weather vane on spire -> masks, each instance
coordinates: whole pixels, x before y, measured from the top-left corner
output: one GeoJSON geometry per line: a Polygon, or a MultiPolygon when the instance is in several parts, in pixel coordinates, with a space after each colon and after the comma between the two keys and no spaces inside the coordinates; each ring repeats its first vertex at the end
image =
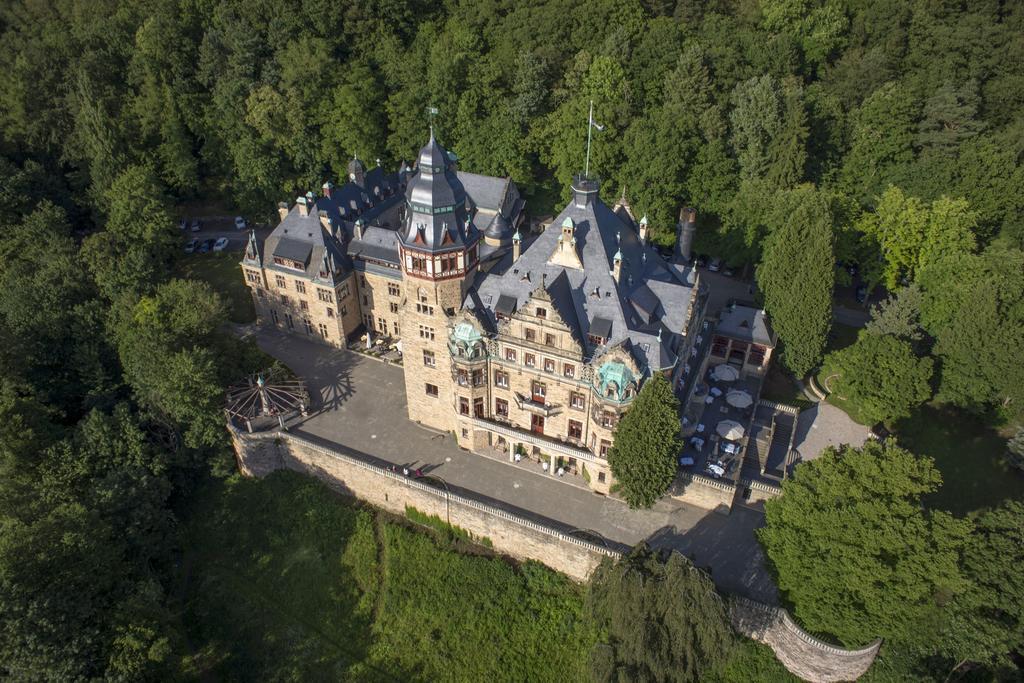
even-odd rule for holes
{"type": "Polygon", "coordinates": [[[592,135],[592,130],[596,128],[599,132],[604,131],[605,126],[596,122],[593,117],[593,102],[591,99],[590,103],[588,121],[588,129],[587,144],[585,170],[584,176],[589,179],[589,163],[592,135]]]}
{"type": "Polygon", "coordinates": [[[428,106],[427,111],[429,119],[430,133],[432,138],[434,135],[434,131],[433,127],[434,123],[434,117],[438,115],[439,111],[437,107],[433,106],[428,106]]]}

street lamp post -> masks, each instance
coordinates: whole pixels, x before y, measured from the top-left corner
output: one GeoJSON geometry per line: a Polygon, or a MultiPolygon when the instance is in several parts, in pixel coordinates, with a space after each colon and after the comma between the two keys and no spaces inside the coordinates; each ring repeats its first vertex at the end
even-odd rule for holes
{"type": "Polygon", "coordinates": [[[446,520],[449,527],[451,527],[450,514],[450,491],[447,482],[442,478],[436,475],[427,475],[421,478],[428,479],[437,480],[443,485],[446,494],[445,498],[446,502],[446,520]]]}

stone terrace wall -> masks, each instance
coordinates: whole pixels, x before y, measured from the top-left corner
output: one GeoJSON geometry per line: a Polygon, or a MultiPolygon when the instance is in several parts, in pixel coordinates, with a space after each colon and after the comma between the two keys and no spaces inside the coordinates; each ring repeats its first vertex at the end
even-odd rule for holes
{"type": "Polygon", "coordinates": [[[618,551],[585,541],[479,501],[446,491],[345,454],[335,448],[328,448],[287,432],[246,434],[233,429],[232,436],[240,470],[248,476],[263,477],[278,469],[290,469],[307,473],[320,479],[335,489],[395,514],[404,515],[408,505],[430,515],[435,515],[479,537],[488,537],[497,551],[522,560],[536,560],[581,582],[586,580],[604,556],[618,557],[618,551]]]}
{"type": "Polygon", "coordinates": [[[683,477],[682,483],[678,491],[674,489],[670,492],[671,497],[684,503],[726,514],[730,513],[736,494],[736,486],[730,481],[717,480],[698,474],[688,474],[683,477]]]}
{"type": "Polygon", "coordinates": [[[770,647],[783,665],[793,674],[813,683],[825,683],[856,680],[869,669],[875,658],[882,641],[878,639],[863,649],[849,650],[828,644],[806,633],[792,619],[785,609],[770,606],[735,596],[730,603],[730,617],[735,630],[770,647]]]}
{"type": "MultiPolygon", "coordinates": [[[[336,448],[328,448],[287,432],[246,434],[232,427],[231,433],[240,471],[247,476],[263,477],[279,469],[291,469],[313,475],[337,490],[396,514],[404,515],[407,504],[444,520],[450,513],[450,522],[478,536],[489,537],[495,550],[522,560],[536,560],[579,581],[585,581],[604,557],[617,557],[621,552],[585,541],[479,501],[455,494],[449,496],[442,490],[369,463],[336,448]]],[[[740,597],[733,597],[730,604],[730,617],[734,628],[740,633],[770,646],[781,663],[793,674],[813,683],[855,680],[870,668],[881,643],[880,639],[862,650],[847,650],[824,643],[803,631],[784,610],[740,597]]],[[[731,503],[734,487],[703,477],[695,477],[696,489],[707,498],[709,508],[731,503]]]]}

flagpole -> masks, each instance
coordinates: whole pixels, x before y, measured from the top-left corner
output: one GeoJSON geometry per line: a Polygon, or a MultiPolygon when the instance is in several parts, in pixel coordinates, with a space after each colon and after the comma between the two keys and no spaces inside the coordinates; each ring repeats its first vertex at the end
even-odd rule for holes
{"type": "Polygon", "coordinates": [[[585,169],[585,178],[589,180],[589,160],[591,144],[591,139],[593,124],[593,102],[591,99],[588,118],[588,134],[585,169]]]}

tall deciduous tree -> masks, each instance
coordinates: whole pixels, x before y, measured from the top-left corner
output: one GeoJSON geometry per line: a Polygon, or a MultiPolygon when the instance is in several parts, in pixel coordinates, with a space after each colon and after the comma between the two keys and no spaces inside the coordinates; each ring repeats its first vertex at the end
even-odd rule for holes
{"type": "Polygon", "coordinates": [[[910,415],[912,410],[931,397],[930,381],[933,363],[931,358],[918,358],[909,342],[890,335],[862,332],[854,344],[825,356],[822,373],[831,391],[849,404],[861,419],[870,424],[881,422],[888,424],[910,415]]]}
{"type": "Polygon", "coordinates": [[[661,374],[654,374],[645,384],[616,429],[614,444],[608,455],[609,464],[622,494],[631,507],[650,507],[667,491],[676,473],[676,457],[681,449],[679,403],[666,379],[661,374]]]}
{"type": "Polygon", "coordinates": [[[763,258],[756,271],[758,286],[764,294],[766,309],[771,317],[773,325],[783,343],[783,361],[790,370],[799,376],[806,374],[818,363],[824,350],[831,323],[831,299],[835,276],[833,217],[828,197],[811,187],[802,187],[781,196],[770,218],[771,231],[765,242],[763,258]]]}
{"type": "Polygon", "coordinates": [[[716,593],[710,578],[677,552],[658,554],[642,543],[617,562],[606,561],[597,569],[591,582],[586,604],[588,612],[602,633],[602,640],[591,653],[591,674],[594,681],[611,683],[617,681],[697,681],[705,678],[726,660],[734,641],[721,597],[716,593]]]}
{"type": "Polygon", "coordinates": [[[921,269],[947,256],[972,252],[976,245],[975,232],[978,217],[970,210],[966,201],[943,197],[928,205],[914,197],[907,196],[898,187],[890,187],[882,196],[875,210],[866,212],[858,222],[857,228],[876,241],[879,245],[886,264],[883,275],[887,286],[893,290],[904,276],[912,282],[921,269]]]}
{"type": "Polygon", "coordinates": [[[831,634],[848,646],[862,646],[877,637],[934,652],[944,647],[937,641],[942,603],[965,587],[957,563],[971,525],[940,511],[925,511],[920,498],[940,486],[941,478],[930,459],[919,457],[891,443],[868,442],[860,449],[849,446],[828,449],[820,458],[797,466],[794,476],[784,482],[782,496],[766,503],[766,524],[758,536],[777,574],[779,586],[801,623],[812,632],[831,634]]]}

